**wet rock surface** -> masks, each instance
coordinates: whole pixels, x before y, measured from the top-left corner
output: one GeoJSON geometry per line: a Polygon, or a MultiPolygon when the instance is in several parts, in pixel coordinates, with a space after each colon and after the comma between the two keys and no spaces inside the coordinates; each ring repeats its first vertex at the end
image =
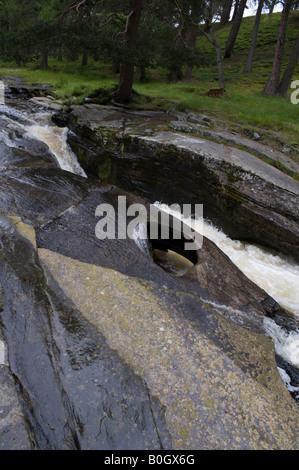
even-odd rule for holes
{"type": "Polygon", "coordinates": [[[249,153],[227,144],[221,144],[196,136],[172,131],[172,116],[165,113],[123,111],[115,108],[89,104],[84,106],[74,106],[66,112],[58,114],[54,119],[58,124],[67,123],[73,132],[69,133],[69,142],[87,173],[107,182],[113,183],[125,190],[138,194],[152,202],[159,200],[170,205],[174,203],[200,203],[204,205],[204,216],[221,228],[231,237],[259,244],[299,259],[298,201],[299,182],[249,153]]]}
{"type": "Polygon", "coordinates": [[[20,77],[14,76],[7,76],[1,79],[5,85],[5,99],[9,101],[18,100],[27,100],[33,97],[40,97],[51,93],[52,86],[49,84],[44,84],[36,83],[30,84],[20,77]]]}
{"type": "MultiPolygon", "coordinates": [[[[279,316],[282,325],[294,320],[276,302],[241,273],[213,243],[206,239],[197,254],[198,263],[182,277],[173,276],[165,271],[131,239],[100,240],[95,236],[96,208],[101,203],[116,205],[119,196],[126,196],[128,205],[134,202],[150,202],[112,184],[84,178],[59,169],[51,152],[20,134],[17,146],[1,146],[0,201],[0,301],[1,333],[7,347],[7,363],[0,366],[1,396],[0,448],[9,449],[299,449],[298,432],[299,410],[278,373],[273,341],[267,336],[263,326],[263,318],[279,316]],[[19,151],[24,144],[26,159],[19,151]]],[[[158,122],[164,125],[161,114],[158,122]]]]}
{"type": "Polygon", "coordinates": [[[1,218],[2,235],[1,239],[6,251],[1,253],[1,283],[3,291],[3,307],[2,319],[8,344],[10,369],[19,386],[27,427],[30,432],[34,447],[40,449],[102,449],[109,448],[128,449],[136,445],[139,448],[160,448],[159,434],[156,428],[155,413],[162,438],[164,428],[166,444],[168,434],[163,426],[163,413],[158,401],[150,396],[146,385],[119,356],[117,352],[109,348],[104,337],[87,323],[58,287],[47,282],[37,254],[29,239],[21,236],[9,219],[1,218]]]}
{"type": "Polygon", "coordinates": [[[3,365],[0,365],[0,419],[1,423],[0,430],[0,450],[29,450],[32,448],[27,425],[16,387],[15,380],[7,366],[3,365]]]}

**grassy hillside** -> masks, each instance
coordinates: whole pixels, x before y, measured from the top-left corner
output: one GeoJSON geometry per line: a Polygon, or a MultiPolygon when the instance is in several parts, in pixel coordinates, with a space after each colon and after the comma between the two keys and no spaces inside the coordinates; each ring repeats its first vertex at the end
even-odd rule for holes
{"type": "MultiPolygon", "coordinates": [[[[241,73],[246,62],[255,17],[250,17],[244,18],[237,38],[233,57],[224,61],[227,82],[233,81],[236,84],[242,85],[245,77],[245,81],[249,84],[251,89],[255,88],[258,92],[263,87],[268,78],[272,66],[274,51],[276,43],[280,20],[280,12],[269,16],[268,14],[262,15],[255,53],[255,59],[252,73],[248,75],[241,73]]],[[[282,70],[284,69],[289,57],[294,43],[298,34],[299,26],[299,10],[291,13],[289,18],[282,70]]],[[[220,43],[224,49],[230,30],[230,24],[217,30],[217,36],[220,43]]],[[[213,46],[204,38],[200,38],[198,45],[202,52],[207,52],[213,55],[213,46]]],[[[295,74],[299,77],[299,62],[295,74]]],[[[215,67],[215,74],[214,78],[217,78],[217,72],[215,67]]]]}
{"type": "MultiPolygon", "coordinates": [[[[233,57],[224,61],[227,94],[220,99],[206,97],[206,91],[219,85],[216,65],[195,68],[191,82],[180,82],[172,83],[167,81],[165,70],[147,70],[148,80],[144,83],[135,81],[134,88],[141,96],[137,98],[136,106],[156,108],[169,108],[175,105],[178,110],[191,110],[195,112],[213,115],[218,118],[225,119],[232,128],[237,124],[259,130],[264,130],[279,134],[288,144],[299,148],[299,105],[292,104],[289,99],[278,97],[267,97],[262,94],[262,89],[270,75],[280,18],[280,14],[263,15],[260,28],[252,73],[246,74],[242,73],[246,60],[254,21],[254,17],[244,18],[237,40],[233,57]]],[[[51,83],[57,98],[81,102],[92,92],[100,87],[108,87],[117,84],[118,76],[111,74],[109,65],[91,61],[87,67],[80,67],[81,58],[77,62],[57,61],[50,58],[48,71],[39,70],[36,63],[26,64],[26,67],[17,68],[12,64],[0,64],[0,76],[9,75],[19,75],[31,82],[51,83]]],[[[299,29],[299,11],[292,12],[289,20],[282,72],[283,71],[299,29]]],[[[215,51],[205,37],[200,37],[197,42],[201,52],[215,58],[215,51]]],[[[223,48],[229,33],[230,24],[223,28],[217,28],[217,36],[223,48]]],[[[292,79],[299,80],[299,63],[292,79]]]]}
{"type": "MultiPolygon", "coordinates": [[[[251,17],[244,18],[241,27],[236,43],[233,58],[224,60],[224,65],[227,94],[220,100],[208,98],[205,94],[207,90],[218,86],[217,65],[197,68],[193,74],[193,79],[191,83],[178,82],[172,85],[166,82],[158,82],[154,88],[151,83],[135,87],[139,91],[153,96],[158,95],[165,98],[179,100],[177,106],[181,109],[190,109],[194,111],[211,114],[230,122],[232,126],[236,123],[278,133],[290,143],[299,149],[299,105],[292,104],[289,99],[284,99],[280,97],[267,97],[263,95],[262,91],[271,71],[280,19],[280,14],[263,15],[261,22],[252,72],[248,74],[243,73],[251,38],[251,34],[255,18],[251,17]]],[[[299,10],[291,14],[288,26],[282,72],[288,60],[299,29],[299,10]]],[[[202,52],[215,56],[214,48],[205,37],[199,37],[198,46],[202,52]]],[[[230,29],[230,24],[217,30],[217,36],[223,51],[230,29]]],[[[299,62],[292,79],[299,79],[299,62]]]]}

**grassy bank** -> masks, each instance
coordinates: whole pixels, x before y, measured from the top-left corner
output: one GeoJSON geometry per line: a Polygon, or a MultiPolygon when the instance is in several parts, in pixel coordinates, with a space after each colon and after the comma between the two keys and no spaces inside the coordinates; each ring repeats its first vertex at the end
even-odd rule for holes
{"type": "MultiPolygon", "coordinates": [[[[169,109],[174,106],[179,110],[191,110],[198,113],[208,114],[224,120],[232,127],[236,124],[262,131],[277,133],[290,145],[299,148],[299,105],[292,104],[290,100],[279,97],[267,97],[262,94],[262,89],[270,74],[280,17],[279,13],[263,16],[259,33],[255,59],[252,73],[246,74],[242,73],[245,63],[253,25],[254,17],[244,18],[235,48],[233,58],[224,61],[227,94],[220,99],[215,99],[205,96],[208,89],[218,87],[217,69],[215,65],[195,68],[191,82],[168,82],[165,70],[147,70],[147,80],[143,83],[135,79],[134,88],[139,94],[134,104],[140,107],[169,109]]],[[[17,68],[13,63],[0,63],[0,76],[15,75],[23,77],[27,81],[32,82],[51,83],[57,99],[81,102],[99,87],[108,88],[118,83],[118,76],[112,74],[107,64],[90,61],[88,66],[81,67],[81,58],[74,62],[64,60],[60,62],[50,57],[48,70],[40,70],[36,61],[17,68]]],[[[292,13],[289,22],[283,67],[287,61],[299,28],[299,11],[292,13]]],[[[215,52],[209,42],[204,37],[198,39],[198,45],[202,51],[214,56],[215,52]]],[[[216,32],[223,48],[229,33],[230,24],[216,32]]],[[[292,79],[299,79],[299,63],[292,79]]]]}

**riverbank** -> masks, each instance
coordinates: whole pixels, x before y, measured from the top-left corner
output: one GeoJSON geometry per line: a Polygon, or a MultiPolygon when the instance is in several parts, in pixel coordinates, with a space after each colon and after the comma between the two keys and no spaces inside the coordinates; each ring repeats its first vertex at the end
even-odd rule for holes
{"type": "MultiPolygon", "coordinates": [[[[202,136],[213,141],[231,144],[240,149],[249,149],[251,153],[294,178],[298,181],[299,175],[299,152],[297,144],[298,129],[298,114],[296,105],[292,105],[290,101],[280,98],[264,97],[260,94],[254,95],[246,94],[242,97],[237,90],[225,95],[220,99],[210,98],[206,96],[207,89],[194,85],[190,92],[190,84],[182,83],[174,86],[169,83],[165,89],[159,91],[159,84],[153,82],[140,86],[140,95],[136,95],[136,99],[129,108],[138,111],[155,111],[166,112],[177,116],[177,121],[176,130],[202,136]],[[182,93],[187,95],[191,93],[193,105],[188,108],[180,104],[182,98],[176,93],[182,93]],[[145,94],[152,88],[157,91],[151,96],[145,94]],[[159,98],[159,93],[165,93],[164,101],[159,98]],[[257,115],[259,118],[254,126],[257,115]],[[178,111],[184,108],[184,112],[178,111]]],[[[100,79],[102,86],[95,91],[92,87],[97,85],[93,80],[90,93],[84,97],[80,96],[74,91],[67,97],[60,93],[57,81],[57,72],[47,72],[40,85],[49,97],[46,105],[58,108],[62,105],[66,108],[70,106],[90,103],[99,104],[111,104],[114,86],[110,79],[105,79],[103,75],[100,79]]],[[[37,84],[34,80],[35,75],[28,74],[25,70],[18,70],[19,76],[6,76],[2,77],[5,84],[20,93],[30,96],[35,88],[38,95],[37,84]]],[[[81,77],[83,86],[85,78],[84,70],[81,77]]]]}

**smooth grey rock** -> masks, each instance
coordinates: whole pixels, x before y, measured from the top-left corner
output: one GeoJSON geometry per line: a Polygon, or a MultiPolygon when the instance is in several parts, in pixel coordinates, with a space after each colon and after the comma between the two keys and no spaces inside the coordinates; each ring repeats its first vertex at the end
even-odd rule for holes
{"type": "Polygon", "coordinates": [[[31,450],[32,448],[29,432],[26,421],[16,389],[16,385],[7,365],[0,365],[0,450],[31,450]]]}

